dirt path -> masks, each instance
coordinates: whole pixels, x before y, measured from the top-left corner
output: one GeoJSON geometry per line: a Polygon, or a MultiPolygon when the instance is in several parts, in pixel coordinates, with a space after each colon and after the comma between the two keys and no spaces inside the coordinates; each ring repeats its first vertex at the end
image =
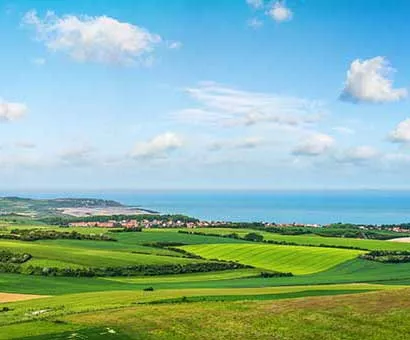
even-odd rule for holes
{"type": "Polygon", "coordinates": [[[401,238],[398,238],[387,240],[393,242],[410,243],[410,237],[405,237],[401,238]]]}
{"type": "Polygon", "coordinates": [[[1,303],[26,300],[35,299],[39,298],[48,297],[47,295],[41,295],[23,294],[5,293],[1,293],[0,291],[0,303],[1,303]]]}

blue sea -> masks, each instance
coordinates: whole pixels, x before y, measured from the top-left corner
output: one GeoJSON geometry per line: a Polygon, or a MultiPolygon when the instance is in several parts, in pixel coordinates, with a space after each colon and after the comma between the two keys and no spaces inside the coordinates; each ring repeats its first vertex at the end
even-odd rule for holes
{"type": "Polygon", "coordinates": [[[77,192],[1,192],[2,196],[14,195],[37,198],[72,197],[90,197],[116,200],[126,205],[130,205],[157,211],[161,213],[180,213],[206,220],[243,221],[259,221],[283,223],[313,223],[324,224],[338,222],[346,222],[364,224],[382,224],[410,222],[410,191],[392,191],[365,190],[361,191],[99,191],[77,192]]]}

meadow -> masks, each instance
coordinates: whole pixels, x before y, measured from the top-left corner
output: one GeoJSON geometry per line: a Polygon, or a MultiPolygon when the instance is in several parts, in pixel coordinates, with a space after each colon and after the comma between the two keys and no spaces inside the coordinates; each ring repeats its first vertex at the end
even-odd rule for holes
{"type": "Polygon", "coordinates": [[[226,235],[235,233],[242,237],[251,232],[255,232],[263,236],[265,240],[269,240],[281,242],[290,242],[299,245],[319,246],[323,245],[335,247],[353,247],[368,250],[410,250],[410,243],[404,243],[375,240],[358,239],[350,238],[329,237],[325,237],[314,235],[283,235],[269,232],[259,231],[248,229],[224,228],[201,228],[199,232],[206,234],[215,234],[226,235]]]}
{"type": "MultiPolygon", "coordinates": [[[[299,339],[302,331],[295,324],[305,324],[313,338],[334,339],[354,339],[356,335],[366,339],[399,338],[395,323],[404,321],[406,307],[410,309],[406,299],[410,296],[410,263],[383,263],[357,258],[368,249],[407,249],[409,245],[401,243],[315,236],[288,236],[246,229],[202,228],[195,232],[221,235],[235,233],[242,237],[252,232],[263,235],[264,240],[286,241],[296,245],[280,245],[226,237],[180,233],[178,229],[150,229],[139,232],[112,232],[108,229],[88,228],[72,228],[83,233],[95,234],[106,233],[115,241],[61,239],[26,241],[0,239],[0,249],[17,253],[29,253],[33,257],[20,266],[24,269],[34,266],[41,268],[94,268],[134,266],[176,266],[180,268],[193,264],[215,263],[241,265],[237,268],[212,270],[174,274],[155,272],[115,276],[75,277],[47,275],[43,273],[0,273],[0,293],[4,302],[0,304],[0,339],[97,339],[114,337],[118,339],[221,339],[241,339],[258,338],[299,339]],[[386,301],[385,314],[379,314],[373,333],[367,325],[357,325],[359,319],[371,322],[370,310],[359,308],[364,301],[371,303],[386,301]],[[405,299],[397,316],[392,312],[401,296],[405,299]],[[13,302],[14,293],[25,294],[26,300],[13,302]],[[336,318],[341,318],[346,327],[336,327],[336,318]],[[275,276],[278,272],[293,274],[281,277],[275,276]],[[349,308],[356,308],[354,316],[348,314],[349,308]],[[361,249],[346,249],[350,245],[361,249]]],[[[59,231],[59,227],[43,225],[42,227],[59,231]]],[[[9,226],[2,231],[9,232],[13,227],[9,226]]]]}
{"type": "Polygon", "coordinates": [[[234,261],[246,264],[257,268],[282,272],[290,272],[297,275],[308,274],[323,271],[343,262],[355,258],[364,251],[330,248],[309,247],[297,246],[286,246],[255,244],[228,244],[226,245],[194,245],[181,247],[182,249],[209,259],[216,259],[234,261]]]}

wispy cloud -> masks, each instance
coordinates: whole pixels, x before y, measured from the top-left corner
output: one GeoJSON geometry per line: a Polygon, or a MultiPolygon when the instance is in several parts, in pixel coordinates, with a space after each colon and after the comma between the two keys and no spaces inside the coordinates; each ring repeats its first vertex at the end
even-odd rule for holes
{"type": "Polygon", "coordinates": [[[238,90],[215,83],[209,82],[199,84],[199,86],[186,89],[186,93],[197,103],[197,107],[186,108],[175,113],[174,116],[180,120],[188,122],[216,124],[214,125],[225,126],[252,125],[260,123],[271,123],[280,125],[297,126],[304,124],[308,124],[319,120],[325,111],[323,103],[294,97],[238,90]]]}

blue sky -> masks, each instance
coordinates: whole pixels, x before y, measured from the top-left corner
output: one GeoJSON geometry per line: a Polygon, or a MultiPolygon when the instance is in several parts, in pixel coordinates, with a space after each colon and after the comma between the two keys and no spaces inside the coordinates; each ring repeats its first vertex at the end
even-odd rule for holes
{"type": "Polygon", "coordinates": [[[3,189],[137,189],[244,188],[259,189],[408,188],[410,157],[410,109],[408,99],[410,79],[410,50],[406,44],[409,28],[410,4],[406,1],[289,0],[285,1],[231,0],[115,1],[102,0],[74,1],[19,1],[0,1],[0,39],[3,47],[0,56],[0,173],[3,189]]]}

